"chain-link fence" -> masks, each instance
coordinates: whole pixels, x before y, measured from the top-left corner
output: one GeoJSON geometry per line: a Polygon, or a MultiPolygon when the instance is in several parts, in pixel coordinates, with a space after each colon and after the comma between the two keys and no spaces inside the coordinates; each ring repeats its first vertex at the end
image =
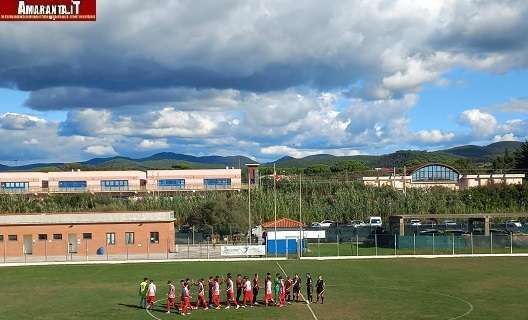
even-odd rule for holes
{"type": "MultiPolygon", "coordinates": [[[[471,254],[509,254],[528,253],[528,234],[522,232],[490,231],[489,235],[448,230],[431,233],[411,232],[402,235],[389,233],[381,228],[343,226],[325,229],[324,237],[302,239],[302,251],[298,241],[286,241],[286,249],[278,253],[269,249],[261,254],[243,253],[248,240],[232,236],[221,237],[195,232],[177,233],[176,239],[150,239],[140,240],[126,237],[118,242],[111,238],[104,239],[77,239],[73,241],[66,239],[17,239],[3,238],[0,242],[0,263],[60,262],[151,260],[210,259],[236,257],[240,249],[239,257],[279,257],[296,258],[300,256],[309,257],[350,256],[450,255],[471,254]],[[232,255],[225,255],[228,251],[232,255]]],[[[266,246],[265,242],[252,240],[252,245],[266,246]]]]}
{"type": "Polygon", "coordinates": [[[492,232],[489,236],[469,234],[457,234],[453,233],[422,235],[417,234],[401,236],[396,234],[371,234],[367,237],[361,237],[358,232],[355,237],[340,239],[334,242],[323,239],[309,241],[303,253],[304,256],[314,257],[337,256],[368,256],[391,255],[445,255],[468,254],[505,254],[528,253],[528,234],[516,233],[505,234],[492,232]]]}

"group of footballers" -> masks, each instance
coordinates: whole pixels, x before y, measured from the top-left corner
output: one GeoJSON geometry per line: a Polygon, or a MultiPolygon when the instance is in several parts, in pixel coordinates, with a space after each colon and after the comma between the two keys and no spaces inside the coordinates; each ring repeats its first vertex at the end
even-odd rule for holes
{"type": "MultiPolygon", "coordinates": [[[[180,280],[180,290],[179,305],[176,304],[176,287],[172,281],[167,282],[168,289],[166,297],[166,313],[170,313],[178,307],[179,314],[184,315],[190,315],[190,310],[202,308],[206,310],[213,308],[217,310],[221,309],[220,287],[224,283],[226,292],[225,309],[230,309],[232,305],[236,309],[259,305],[257,298],[260,291],[260,283],[259,276],[256,272],[252,279],[239,273],[233,281],[232,273],[228,273],[226,278],[209,276],[208,281],[202,278],[196,281],[189,279],[180,280]],[[195,304],[191,305],[191,286],[197,286],[197,298],[195,304]],[[208,290],[208,299],[206,299],[206,286],[208,290]]],[[[264,298],[261,302],[266,306],[274,306],[283,307],[293,302],[299,302],[300,298],[308,303],[313,303],[314,284],[310,273],[306,273],[306,299],[301,295],[302,280],[298,273],[293,277],[283,278],[280,273],[276,273],[274,281],[270,273],[267,273],[264,280],[264,298]]],[[[152,279],[144,278],[139,287],[140,307],[150,309],[156,301],[157,288],[152,279]]],[[[315,282],[316,294],[316,303],[324,303],[325,291],[326,287],[323,278],[320,274],[315,282]]]]}

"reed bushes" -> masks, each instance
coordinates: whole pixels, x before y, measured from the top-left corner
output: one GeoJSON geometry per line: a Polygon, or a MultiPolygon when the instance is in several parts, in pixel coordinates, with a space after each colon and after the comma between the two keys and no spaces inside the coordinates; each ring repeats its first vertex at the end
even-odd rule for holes
{"type": "MultiPolygon", "coordinates": [[[[528,184],[512,186],[497,185],[454,191],[442,187],[427,189],[408,189],[406,194],[388,187],[367,187],[357,182],[331,181],[305,181],[302,186],[302,205],[303,221],[308,222],[330,219],[341,221],[364,218],[368,216],[379,216],[386,217],[392,214],[458,213],[497,212],[519,212],[528,211],[528,184]]],[[[234,227],[244,231],[247,227],[248,197],[247,191],[239,192],[211,192],[179,193],[170,197],[114,198],[107,196],[86,194],[72,195],[54,195],[42,198],[19,195],[0,195],[0,212],[5,213],[102,211],[174,210],[180,223],[189,222],[200,225],[211,224],[234,227]]],[[[297,181],[279,181],[276,194],[271,185],[263,184],[261,188],[251,192],[251,198],[253,222],[258,223],[274,219],[274,197],[276,196],[278,217],[299,218],[299,190],[297,181]]]]}

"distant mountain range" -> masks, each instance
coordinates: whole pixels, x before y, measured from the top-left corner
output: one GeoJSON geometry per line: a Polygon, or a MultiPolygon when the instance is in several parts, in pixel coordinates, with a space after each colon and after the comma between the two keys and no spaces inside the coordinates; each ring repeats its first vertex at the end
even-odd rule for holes
{"type": "MultiPolygon", "coordinates": [[[[517,141],[506,141],[502,142],[497,142],[486,146],[466,145],[443,150],[433,151],[401,150],[393,153],[382,155],[337,156],[326,154],[321,154],[313,155],[302,158],[284,157],[274,162],[277,165],[283,167],[306,167],[317,164],[332,164],[344,160],[356,160],[361,161],[370,167],[400,167],[406,165],[410,166],[420,164],[431,162],[437,162],[449,164],[453,164],[458,161],[469,161],[476,164],[481,164],[489,162],[498,156],[504,154],[505,150],[509,151],[511,155],[519,148],[522,143],[517,141]]],[[[272,163],[267,165],[274,165],[272,163]]]]}
{"type": "Polygon", "coordinates": [[[163,152],[144,158],[135,159],[121,156],[102,158],[94,158],[83,162],[73,163],[38,163],[12,167],[3,165],[0,165],[0,171],[56,171],[74,169],[78,168],[85,170],[136,170],[159,169],[180,169],[203,168],[211,168],[240,167],[247,163],[255,163],[255,161],[247,157],[241,156],[194,156],[169,152],[163,152]]]}
{"type": "MultiPolygon", "coordinates": [[[[318,164],[326,164],[330,165],[343,160],[360,160],[370,167],[400,167],[404,165],[413,165],[430,162],[439,162],[451,164],[461,161],[469,161],[476,164],[488,163],[499,155],[503,155],[506,149],[512,154],[520,147],[521,142],[515,141],[505,141],[491,144],[486,146],[468,145],[442,150],[429,152],[427,151],[403,150],[388,154],[380,155],[337,156],[326,154],[320,154],[299,158],[285,156],[273,162],[262,164],[267,167],[275,164],[281,167],[307,167],[318,164]]],[[[87,161],[76,163],[38,163],[15,167],[0,165],[0,171],[51,171],[68,170],[77,168],[85,170],[136,170],[159,169],[174,169],[243,167],[247,163],[257,163],[253,160],[244,156],[196,156],[166,152],[161,152],[145,158],[134,159],[120,156],[104,158],[94,158],[87,161]]]]}

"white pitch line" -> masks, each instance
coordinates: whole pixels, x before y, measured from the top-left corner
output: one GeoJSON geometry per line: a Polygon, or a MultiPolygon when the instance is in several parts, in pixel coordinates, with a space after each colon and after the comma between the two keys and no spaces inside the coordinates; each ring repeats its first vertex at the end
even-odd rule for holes
{"type": "MultiPolygon", "coordinates": [[[[306,306],[307,306],[312,315],[315,320],[319,320],[318,319],[316,315],[310,305],[309,301],[305,299],[303,295],[299,291],[299,294],[304,301],[306,302],[306,306]]],[[[277,266],[278,266],[286,277],[288,277],[287,273],[285,271],[278,261],[276,261],[277,266]]]]}
{"type": "MultiPolygon", "coordinates": [[[[474,307],[471,302],[457,296],[452,295],[445,293],[435,292],[419,291],[415,291],[407,289],[390,287],[381,287],[377,286],[376,289],[380,289],[393,290],[408,292],[415,293],[420,293],[433,295],[442,296],[462,302],[468,306],[468,310],[462,314],[453,317],[446,320],[455,320],[460,319],[468,315],[474,311],[474,307]]],[[[363,288],[367,288],[371,289],[374,287],[358,286],[348,286],[346,287],[363,288]]],[[[339,287],[342,285],[325,285],[328,287],[339,287]]]]}
{"type": "MultiPolygon", "coordinates": [[[[148,314],[152,317],[157,320],[163,320],[159,318],[152,314],[148,308],[146,308],[146,310],[147,314],[148,314]]],[[[152,306],[154,306],[154,304],[162,300],[162,299],[158,300],[157,300],[153,302],[152,306]]]]}
{"type": "Polygon", "coordinates": [[[468,301],[459,297],[447,294],[441,293],[436,293],[436,294],[454,299],[458,300],[466,304],[469,308],[465,313],[455,317],[453,317],[447,320],[455,320],[460,319],[466,316],[471,313],[474,309],[474,307],[471,302],[468,301]]]}

